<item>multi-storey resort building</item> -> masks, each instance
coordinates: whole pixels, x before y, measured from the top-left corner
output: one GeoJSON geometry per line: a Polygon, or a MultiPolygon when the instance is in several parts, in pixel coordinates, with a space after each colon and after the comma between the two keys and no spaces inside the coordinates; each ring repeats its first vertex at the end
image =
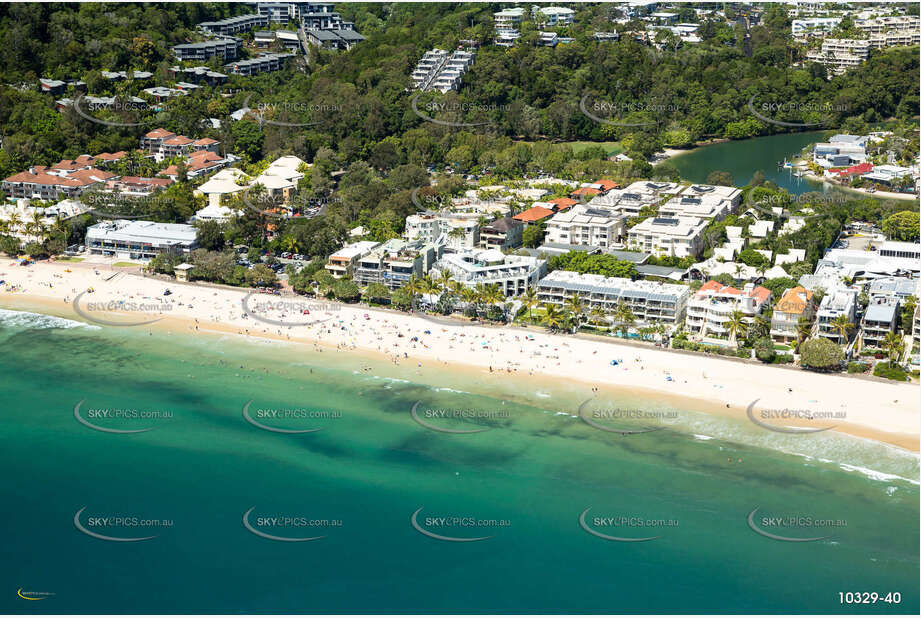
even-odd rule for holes
{"type": "Polygon", "coordinates": [[[582,274],[575,272],[557,270],[547,275],[538,283],[538,297],[541,303],[562,305],[575,294],[582,300],[588,310],[596,307],[609,313],[622,304],[632,311],[638,322],[645,323],[663,322],[669,324],[677,324],[684,316],[690,294],[688,286],[642,280],[632,281],[631,279],[607,277],[595,274],[582,274]]]}
{"type": "Polygon", "coordinates": [[[686,324],[688,331],[698,334],[702,337],[711,336],[722,338],[728,337],[730,329],[728,324],[736,311],[742,312],[745,322],[751,323],[756,315],[760,314],[772,295],[769,289],[749,283],[745,284],[742,290],[711,280],[702,286],[689,300],[686,324]]]}
{"type": "Polygon", "coordinates": [[[516,296],[522,294],[530,287],[535,286],[546,271],[546,261],[531,256],[505,255],[500,251],[492,249],[483,249],[446,254],[435,264],[434,269],[448,271],[452,278],[468,287],[474,288],[479,284],[498,286],[505,296],[516,296]]]}

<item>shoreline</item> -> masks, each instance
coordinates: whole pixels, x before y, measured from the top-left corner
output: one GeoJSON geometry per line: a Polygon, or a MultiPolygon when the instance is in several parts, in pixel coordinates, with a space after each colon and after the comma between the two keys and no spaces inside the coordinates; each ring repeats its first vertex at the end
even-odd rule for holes
{"type": "MultiPolygon", "coordinates": [[[[81,321],[71,303],[75,294],[94,286],[94,301],[153,299],[171,304],[172,309],[154,316],[150,329],[281,341],[313,349],[352,352],[391,364],[407,367],[450,369],[481,380],[535,384],[554,383],[615,396],[626,394],[666,401],[710,415],[745,420],[748,406],[757,400],[755,414],[767,410],[806,410],[823,414],[837,413],[845,417],[829,423],[799,419],[774,420],[774,426],[819,428],[833,424],[835,431],[919,453],[918,384],[888,383],[742,363],[716,357],[679,354],[659,348],[647,348],[583,337],[571,337],[523,327],[436,323],[417,315],[299,297],[254,295],[255,302],[322,305],[327,309],[321,321],[307,326],[276,326],[245,318],[240,303],[251,290],[210,287],[151,279],[123,273],[113,281],[103,281],[113,271],[63,273],[67,264],[40,263],[27,267],[0,267],[0,277],[24,290],[0,295],[0,303],[6,308],[47,313],[81,321]],[[174,294],[164,298],[159,296],[167,284],[174,294]],[[611,366],[608,359],[620,359],[618,366],[611,366]]],[[[107,312],[107,319],[114,321],[125,313],[107,312]]],[[[295,319],[280,313],[279,318],[295,319]]]]}
{"type": "Polygon", "coordinates": [[[846,185],[836,180],[822,176],[818,176],[808,170],[804,173],[803,178],[816,182],[827,183],[840,190],[868,198],[881,199],[889,199],[911,201],[917,201],[920,199],[918,195],[884,191],[876,191],[872,193],[846,185]]]}

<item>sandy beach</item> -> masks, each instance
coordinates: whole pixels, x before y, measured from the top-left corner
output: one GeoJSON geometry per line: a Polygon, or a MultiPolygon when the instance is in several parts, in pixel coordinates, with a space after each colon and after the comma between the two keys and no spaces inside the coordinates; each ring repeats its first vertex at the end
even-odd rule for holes
{"type": "Polygon", "coordinates": [[[596,387],[604,393],[648,393],[660,398],[695,401],[695,407],[717,414],[744,418],[751,403],[755,416],[775,426],[828,427],[855,436],[884,442],[915,452],[919,452],[919,385],[824,374],[587,338],[548,334],[544,329],[482,326],[441,319],[434,321],[419,316],[303,297],[254,294],[250,291],[170,282],[112,270],[99,270],[86,263],[40,263],[22,267],[7,259],[0,263],[0,306],[11,309],[42,308],[57,315],[123,328],[129,325],[183,332],[220,333],[301,343],[313,350],[337,350],[404,366],[453,367],[497,379],[547,380],[586,384],[586,393],[596,387]],[[769,410],[796,410],[814,418],[795,419],[762,416],[769,410]]]}

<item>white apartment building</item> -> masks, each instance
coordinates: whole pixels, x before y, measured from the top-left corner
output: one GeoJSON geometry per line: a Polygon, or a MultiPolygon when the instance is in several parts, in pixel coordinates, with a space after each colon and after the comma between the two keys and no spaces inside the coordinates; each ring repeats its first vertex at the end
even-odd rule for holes
{"type": "Polygon", "coordinates": [[[521,23],[524,13],[524,8],[515,7],[513,8],[506,8],[499,12],[494,13],[494,24],[496,29],[507,28],[517,29],[521,23]]]}
{"type": "Polygon", "coordinates": [[[707,220],[694,217],[650,217],[628,230],[628,240],[627,245],[635,249],[656,255],[663,255],[681,257],[698,255],[703,248],[703,233],[708,223],[707,220]]]}
{"type": "Polygon", "coordinates": [[[514,46],[515,42],[520,38],[521,34],[519,30],[510,28],[497,28],[495,32],[495,39],[494,41],[497,46],[508,47],[514,46]]]}
{"type": "Polygon", "coordinates": [[[404,233],[404,237],[408,240],[422,240],[427,243],[437,243],[453,249],[471,249],[479,245],[479,214],[431,213],[418,213],[407,216],[404,233]]]}
{"type": "Polygon", "coordinates": [[[870,35],[883,34],[893,31],[901,31],[905,30],[918,32],[921,28],[921,20],[918,16],[906,15],[900,16],[891,16],[879,17],[872,19],[858,20],[854,23],[856,27],[870,35]]]}
{"type": "Polygon", "coordinates": [[[514,255],[505,255],[501,251],[492,249],[482,249],[446,254],[434,264],[435,269],[448,272],[453,279],[468,287],[474,288],[479,284],[498,286],[505,296],[510,297],[519,295],[525,292],[527,288],[535,286],[546,271],[546,261],[534,257],[514,255]]]}
{"type": "Polygon", "coordinates": [[[794,19],[791,25],[791,32],[793,37],[805,37],[829,34],[835,30],[841,22],[841,18],[837,17],[819,17],[817,18],[794,19]]]}
{"type": "Polygon", "coordinates": [[[589,207],[600,208],[616,211],[627,217],[634,217],[638,216],[643,208],[651,206],[658,208],[660,198],[650,193],[632,192],[628,189],[621,190],[613,189],[604,194],[593,197],[589,203],[589,207]]]}
{"type": "Polygon", "coordinates": [[[359,285],[363,286],[373,283],[382,283],[392,290],[402,287],[414,276],[421,277],[428,273],[436,260],[441,257],[442,246],[416,241],[410,242],[400,239],[390,239],[357,260],[354,265],[353,280],[359,285]]]}
{"type": "Polygon", "coordinates": [[[448,57],[448,52],[444,50],[436,48],[425,53],[417,64],[414,71],[411,75],[414,89],[423,90],[427,90],[429,86],[448,57]]]}
{"type": "Polygon", "coordinates": [[[495,41],[496,45],[507,47],[512,47],[520,36],[520,26],[524,13],[524,9],[518,7],[514,8],[506,8],[499,12],[494,13],[495,41]]]}
{"type": "Polygon", "coordinates": [[[710,220],[715,219],[720,220],[730,213],[730,202],[716,196],[697,197],[680,195],[669,200],[659,208],[659,217],[693,217],[710,220]]]}
{"type": "Polygon", "coordinates": [[[538,39],[537,44],[541,46],[547,46],[552,47],[557,45],[559,41],[559,38],[556,32],[550,31],[540,31],[538,34],[538,39]]]}
{"type": "Polygon", "coordinates": [[[809,51],[806,56],[806,60],[827,66],[836,74],[840,74],[851,68],[857,67],[868,58],[871,45],[869,39],[837,39],[827,38],[823,40],[821,49],[809,51]]]}
{"type": "Polygon", "coordinates": [[[832,327],[832,322],[840,315],[846,316],[849,323],[855,324],[855,320],[858,290],[849,288],[837,288],[829,291],[822,299],[817,314],[816,335],[824,337],[841,344],[847,343],[843,336],[832,327]]]}
{"type": "Polygon", "coordinates": [[[667,182],[643,181],[636,181],[625,188],[626,192],[630,193],[645,194],[654,197],[662,197],[666,195],[674,195],[683,191],[683,187],[679,183],[667,182]]]}
{"type": "Polygon", "coordinates": [[[896,332],[899,319],[899,301],[892,299],[884,299],[880,298],[870,303],[865,312],[861,324],[861,338],[863,346],[878,348],[882,346],[887,335],[896,332]]]}
{"type": "Polygon", "coordinates": [[[194,226],[185,224],[162,223],[138,220],[115,220],[101,222],[87,228],[85,243],[91,254],[136,260],[148,260],[162,253],[180,255],[191,251],[198,247],[197,230],[194,226]]]}
{"type": "Polygon", "coordinates": [[[711,280],[702,286],[689,300],[686,321],[687,330],[702,337],[711,336],[725,338],[729,336],[728,322],[734,312],[739,311],[743,314],[746,322],[751,323],[756,315],[760,314],[771,298],[770,290],[747,282],[742,290],[711,280]]]}
{"type": "Polygon", "coordinates": [[[912,259],[917,260],[921,259],[921,244],[908,242],[896,241],[886,241],[879,247],[878,252],[880,257],[889,258],[912,259]]]}
{"type": "Polygon", "coordinates": [[[881,49],[886,47],[916,45],[921,41],[921,33],[917,29],[911,30],[905,29],[903,30],[897,30],[884,33],[870,35],[869,40],[871,49],[881,49]]]}
{"type": "Polygon", "coordinates": [[[729,203],[729,212],[734,212],[741,203],[742,199],[742,190],[735,187],[729,186],[698,184],[693,184],[682,189],[681,196],[688,197],[693,197],[714,199],[718,199],[729,203]]]}
{"type": "Polygon", "coordinates": [[[446,50],[434,49],[423,55],[411,76],[414,89],[425,91],[430,90],[438,90],[443,93],[460,88],[464,74],[474,62],[475,55],[472,51],[458,50],[450,54],[446,50]]]}
{"type": "Polygon", "coordinates": [[[571,9],[567,8],[551,6],[543,7],[535,6],[532,10],[532,18],[547,27],[553,27],[571,25],[574,21],[575,11],[571,9]]]}
{"type": "Polygon", "coordinates": [[[607,312],[613,311],[618,305],[623,304],[631,309],[639,323],[651,323],[662,322],[676,325],[684,316],[691,290],[686,286],[642,280],[633,281],[626,278],[605,277],[597,274],[581,274],[576,272],[556,270],[539,281],[538,288],[538,297],[541,303],[563,305],[574,293],[585,303],[587,311],[594,308],[599,308],[607,312]]]}
{"type": "Polygon", "coordinates": [[[843,39],[827,38],[822,41],[822,53],[844,54],[859,56],[865,60],[868,56],[870,48],[870,43],[868,39],[843,39]]]}
{"type": "Polygon", "coordinates": [[[354,267],[358,260],[366,255],[379,246],[380,243],[372,241],[360,241],[345,246],[341,249],[329,256],[327,264],[325,268],[333,277],[340,278],[352,274],[354,267]]]}
{"type": "Polygon", "coordinates": [[[609,247],[618,242],[623,234],[625,216],[608,210],[579,204],[566,211],[555,214],[546,224],[546,231],[545,242],[550,243],[580,245],[589,245],[601,247],[609,247]]]}

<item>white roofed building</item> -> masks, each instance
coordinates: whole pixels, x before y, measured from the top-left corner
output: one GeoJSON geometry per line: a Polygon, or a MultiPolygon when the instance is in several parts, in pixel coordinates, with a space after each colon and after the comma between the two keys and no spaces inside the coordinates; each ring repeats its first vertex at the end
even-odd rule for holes
{"type": "Polygon", "coordinates": [[[192,225],[167,223],[137,220],[116,220],[102,222],[87,228],[86,245],[91,254],[136,260],[148,260],[163,252],[178,255],[189,252],[198,247],[196,228],[192,225]]]}
{"type": "Polygon", "coordinates": [[[506,297],[521,295],[529,288],[535,286],[546,271],[546,261],[532,256],[507,255],[496,249],[482,249],[446,254],[434,265],[435,269],[448,271],[452,278],[468,287],[474,288],[479,284],[498,286],[506,297]]]}
{"type": "Polygon", "coordinates": [[[621,304],[627,305],[640,323],[664,322],[670,324],[677,324],[684,316],[691,289],[683,285],[662,283],[645,280],[632,281],[626,278],[605,277],[597,274],[582,274],[575,272],[557,270],[542,278],[538,285],[538,298],[541,303],[563,305],[574,293],[587,305],[586,309],[599,308],[604,311],[611,312],[621,304]]]}
{"type": "Polygon", "coordinates": [[[681,257],[698,255],[703,247],[703,233],[709,221],[694,217],[650,217],[631,228],[628,232],[628,247],[656,255],[661,255],[681,257]]]}

